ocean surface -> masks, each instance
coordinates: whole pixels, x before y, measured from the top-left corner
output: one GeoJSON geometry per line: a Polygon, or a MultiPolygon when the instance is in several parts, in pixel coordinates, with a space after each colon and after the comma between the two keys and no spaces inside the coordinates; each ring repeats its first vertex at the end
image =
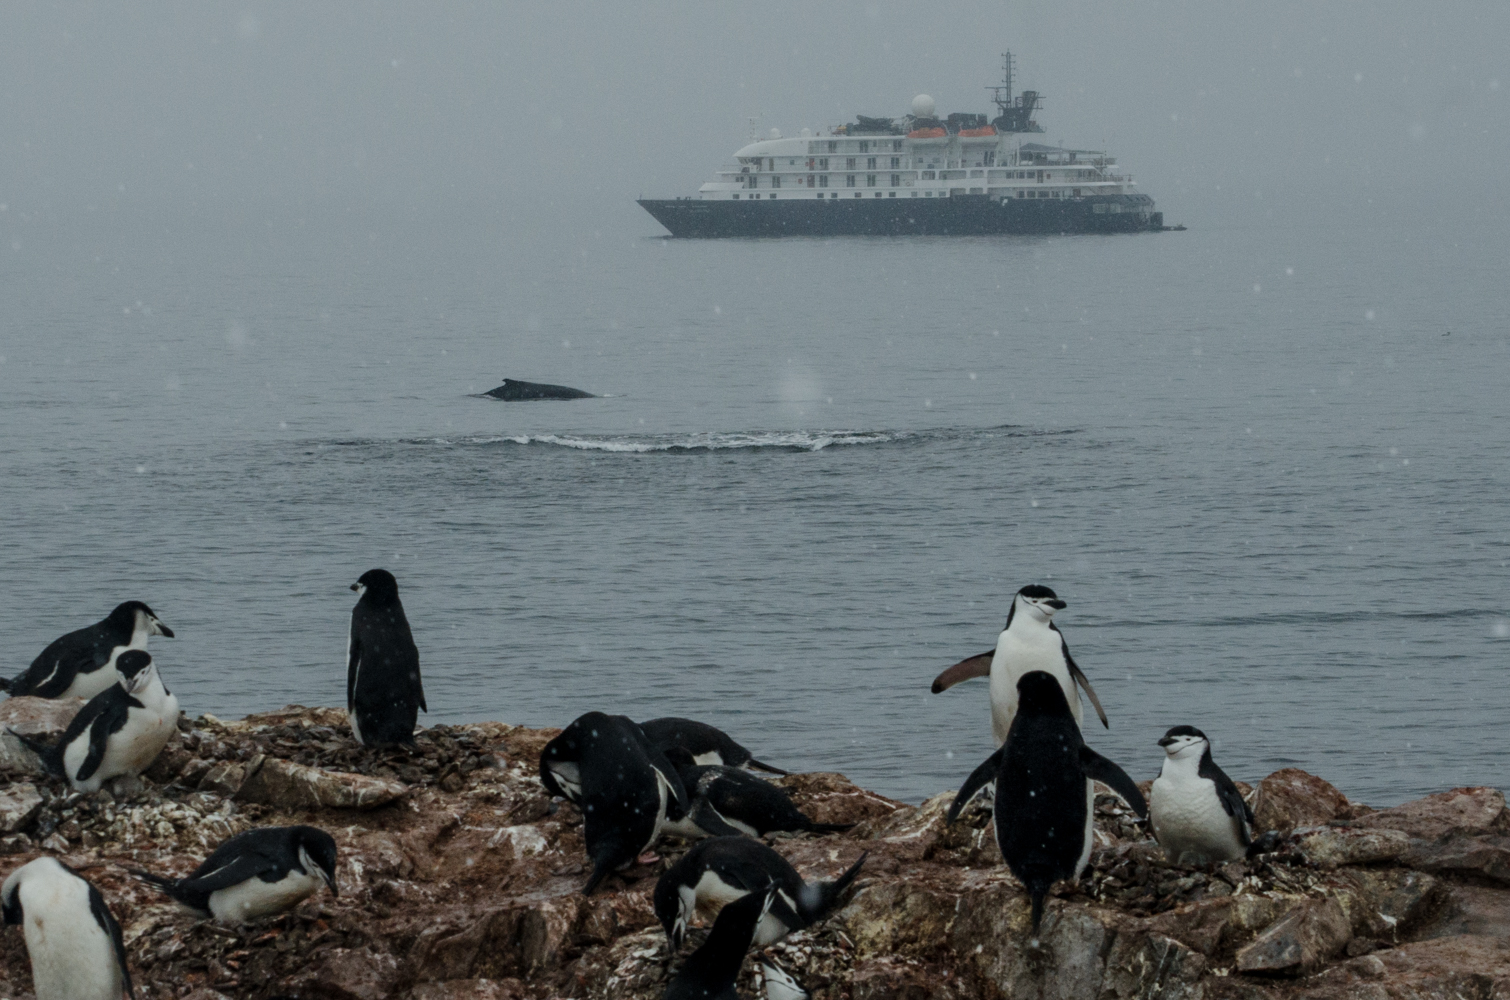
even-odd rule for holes
{"type": "Polygon", "coordinates": [[[419,646],[432,723],[484,719],[560,727],[585,710],[692,717],[720,725],[766,760],[793,769],[840,770],[864,786],[911,802],[957,785],[992,748],[985,681],[930,695],[940,669],[991,647],[1018,586],[1047,583],[1070,605],[1056,620],[1110,715],[1110,730],[1087,725],[1088,741],[1140,779],[1157,773],[1166,728],[1193,723],[1214,737],[1216,760],[1238,780],[1300,765],[1375,806],[1462,784],[1505,784],[1510,654],[1510,353],[1506,242],[1499,227],[1202,226],[1183,233],[1107,236],[679,242],[652,237],[649,219],[597,229],[506,225],[491,217],[223,221],[202,217],[25,223],[12,213],[0,230],[6,297],[0,329],[0,671],[19,673],[47,642],[132,598],[146,600],[179,635],[152,643],[166,680],[191,715],[236,716],[289,703],[343,705],[350,583],[373,566],[394,571],[419,646]],[[577,385],[602,399],[516,404],[477,397],[506,377],[577,385]]]}

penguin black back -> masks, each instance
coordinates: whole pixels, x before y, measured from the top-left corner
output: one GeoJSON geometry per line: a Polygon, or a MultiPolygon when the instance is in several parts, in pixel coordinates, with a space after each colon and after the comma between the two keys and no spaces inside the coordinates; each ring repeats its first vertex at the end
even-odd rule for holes
{"type": "Polygon", "coordinates": [[[363,574],[351,589],[361,594],[353,610],[348,645],[348,712],[355,738],[365,745],[414,742],[413,734],[419,709],[428,711],[421,682],[418,652],[399,596],[395,578],[387,570],[373,569],[363,574]]]}
{"type": "Polygon", "coordinates": [[[651,742],[664,752],[675,747],[686,749],[698,764],[715,764],[730,767],[749,767],[781,775],[788,772],[754,759],[752,753],[716,727],[689,719],[674,717],[664,717],[641,722],[641,727],[651,742]]]}
{"type": "Polygon", "coordinates": [[[1019,704],[1005,743],[972,774],[950,808],[950,821],[986,781],[996,781],[994,814],[997,843],[1008,866],[1029,891],[1032,902],[1032,929],[1036,935],[1049,891],[1058,880],[1077,878],[1088,860],[1093,836],[1091,808],[1092,781],[1106,782],[1142,816],[1148,812],[1142,794],[1122,769],[1085,745],[1059,681],[1044,671],[1029,671],[1018,681],[1019,704]]]}
{"type": "Polygon", "coordinates": [[[0,680],[0,691],[7,691],[14,696],[53,698],[63,697],[72,690],[75,696],[90,697],[114,683],[114,678],[97,673],[109,666],[113,655],[137,642],[137,648],[145,648],[147,638],[153,634],[173,638],[174,632],[160,621],[150,607],[143,602],[134,600],[121,603],[104,619],[94,624],[63,635],[48,645],[21,675],[12,680],[0,680]]]}
{"type": "Polygon", "coordinates": [[[573,800],[583,812],[586,849],[595,867],[582,893],[589,896],[607,875],[632,863],[638,854],[654,842],[665,819],[683,817],[688,806],[687,794],[675,769],[650,742],[639,726],[627,717],[590,712],[577,718],[542,750],[539,776],[549,791],[573,800]]]}

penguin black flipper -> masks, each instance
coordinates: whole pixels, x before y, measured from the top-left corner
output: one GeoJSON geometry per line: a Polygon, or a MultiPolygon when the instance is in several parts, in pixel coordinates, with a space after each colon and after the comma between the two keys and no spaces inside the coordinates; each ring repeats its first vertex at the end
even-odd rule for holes
{"type": "Polygon", "coordinates": [[[92,883],[88,883],[88,895],[92,916],[112,942],[127,996],[135,1000],[134,987],[127,962],[121,927],[109,910],[102,896],[92,883]]]}
{"type": "MultiPolygon", "coordinates": [[[[81,782],[86,781],[94,775],[103,761],[107,750],[109,737],[127,724],[130,707],[144,707],[141,703],[117,686],[94,699],[85,708],[97,707],[97,713],[89,724],[89,749],[73,780],[81,782]]],[[[64,738],[58,745],[59,756],[71,741],[66,733],[64,738]]],[[[75,727],[70,724],[69,731],[75,727]]]]}
{"type": "Polygon", "coordinates": [[[1146,801],[1136,784],[1120,766],[1098,754],[1087,746],[1081,745],[1079,755],[1082,769],[1087,777],[1107,785],[1128,803],[1140,817],[1147,819],[1148,810],[1146,801]]]}
{"type": "MultiPolygon", "coordinates": [[[[1104,727],[1109,729],[1109,723],[1105,712],[1096,694],[1087,677],[1074,661],[1068,649],[1067,643],[1061,633],[1061,643],[1063,657],[1073,679],[1088,697],[1104,727]]],[[[1057,628],[1050,622],[1050,628],[1057,632],[1057,628]]]]}
{"type": "Polygon", "coordinates": [[[743,836],[743,831],[729,825],[707,798],[699,798],[695,802],[689,814],[691,821],[710,836],[743,836]]]}
{"type": "Polygon", "coordinates": [[[965,680],[989,676],[991,663],[995,654],[995,649],[965,659],[948,668],[936,677],[931,686],[931,692],[937,694],[965,680]]]}
{"type": "Polygon", "coordinates": [[[1232,779],[1216,765],[1212,759],[1208,743],[1199,765],[1198,773],[1200,777],[1212,781],[1215,786],[1218,797],[1228,815],[1240,821],[1236,824],[1239,841],[1245,849],[1251,846],[1250,829],[1255,821],[1251,808],[1243,798],[1232,779]]]}
{"type": "MultiPolygon", "coordinates": [[[[145,872],[132,872],[139,877],[162,890],[165,894],[191,908],[206,913],[210,912],[209,900],[213,893],[268,874],[279,874],[279,865],[272,859],[258,854],[246,854],[236,857],[225,864],[202,875],[191,875],[181,879],[168,879],[145,872]]],[[[264,881],[273,881],[264,877],[264,881]]]]}
{"type": "Polygon", "coordinates": [[[999,748],[972,772],[955,797],[946,816],[946,823],[953,823],[964,806],[989,783],[995,779],[1000,767],[1004,746],[999,748]]]}

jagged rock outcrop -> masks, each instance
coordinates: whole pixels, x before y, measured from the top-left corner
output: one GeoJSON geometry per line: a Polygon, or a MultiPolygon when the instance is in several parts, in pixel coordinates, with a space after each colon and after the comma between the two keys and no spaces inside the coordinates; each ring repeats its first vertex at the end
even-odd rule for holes
{"type": "MultiPolygon", "coordinates": [[[[414,748],[376,751],[354,744],[339,710],[290,708],[237,721],[189,721],[140,782],[78,797],[19,754],[0,782],[0,874],[44,851],[56,853],[97,884],[121,922],[141,997],[204,1000],[277,997],[543,1000],[552,997],[659,999],[668,981],[665,939],[648,903],[655,878],[683,847],[665,842],[658,860],[615,875],[590,899],[578,893],[587,873],[579,814],[547,797],[534,774],[538,753],[555,732],[490,723],[425,729],[414,748]],[[341,896],[317,895],[286,915],[246,927],[222,927],[184,915],[126,868],[183,875],[223,838],[253,825],[319,824],[338,839],[341,896]]],[[[1162,1000],[1307,1000],[1510,996],[1510,815],[1495,789],[1458,789],[1388,809],[1369,810],[1314,776],[1286,768],[1253,787],[1255,810],[1287,835],[1277,853],[1207,868],[1172,867],[1117,798],[1097,797],[1097,850],[1086,878],[1051,898],[1037,948],[1027,941],[1028,897],[1000,862],[987,809],[973,804],[952,827],[943,822],[952,792],[912,807],[866,791],[833,773],[781,778],[798,804],[818,821],[858,824],[845,835],[777,837],[770,842],[809,878],[831,878],[869,850],[859,887],[829,921],[784,939],[767,952],[821,1000],[992,1000],[1021,997],[1162,1000]]],[[[0,997],[29,998],[30,980],[20,934],[0,932],[0,997]]],[[[45,733],[63,728],[68,712],[16,698],[0,706],[45,733]]],[[[747,967],[740,988],[754,996],[757,972],[747,967]]]]}

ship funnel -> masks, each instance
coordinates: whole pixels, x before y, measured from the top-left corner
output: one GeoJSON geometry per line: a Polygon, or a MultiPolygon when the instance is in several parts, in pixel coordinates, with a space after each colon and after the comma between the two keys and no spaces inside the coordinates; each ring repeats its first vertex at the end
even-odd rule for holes
{"type": "Polygon", "coordinates": [[[933,118],[937,108],[932,97],[923,93],[915,97],[911,103],[911,111],[914,118],[927,119],[933,118]]]}

